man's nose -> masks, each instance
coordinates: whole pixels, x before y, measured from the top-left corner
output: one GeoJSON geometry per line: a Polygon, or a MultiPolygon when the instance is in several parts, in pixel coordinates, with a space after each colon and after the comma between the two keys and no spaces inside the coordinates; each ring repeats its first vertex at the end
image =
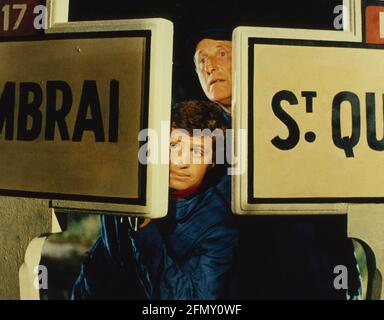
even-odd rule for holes
{"type": "Polygon", "coordinates": [[[210,74],[215,71],[216,71],[216,62],[214,58],[212,57],[208,58],[207,57],[205,65],[205,69],[208,74],[210,74]]]}
{"type": "Polygon", "coordinates": [[[172,163],[180,168],[185,168],[189,167],[190,163],[190,155],[188,151],[184,149],[182,149],[177,152],[172,152],[171,155],[171,161],[172,163]]]}

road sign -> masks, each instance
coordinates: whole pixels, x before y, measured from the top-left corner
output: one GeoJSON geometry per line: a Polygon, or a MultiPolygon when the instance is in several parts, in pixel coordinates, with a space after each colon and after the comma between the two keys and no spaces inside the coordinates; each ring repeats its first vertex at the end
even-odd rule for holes
{"type": "Polygon", "coordinates": [[[235,142],[235,156],[240,159],[239,163],[246,163],[244,174],[233,177],[233,210],[241,214],[325,214],[346,213],[350,203],[380,203],[384,201],[384,193],[382,189],[384,166],[382,162],[384,148],[383,95],[381,76],[384,70],[384,53],[382,45],[365,43],[362,31],[365,17],[362,13],[359,1],[354,1],[347,16],[353,21],[348,30],[340,31],[330,31],[266,28],[238,28],[234,33],[236,81],[234,96],[234,128],[248,130],[247,141],[235,142]]]}
{"type": "Polygon", "coordinates": [[[161,19],[67,23],[50,30],[50,34],[27,41],[0,42],[0,54],[2,65],[0,76],[0,148],[2,156],[0,160],[0,194],[4,195],[51,199],[54,207],[109,212],[136,213],[153,217],[165,216],[167,209],[168,187],[168,166],[159,164],[144,164],[139,161],[138,153],[143,144],[138,138],[140,131],[148,128],[160,131],[161,120],[169,121],[171,104],[172,23],[161,19]]]}

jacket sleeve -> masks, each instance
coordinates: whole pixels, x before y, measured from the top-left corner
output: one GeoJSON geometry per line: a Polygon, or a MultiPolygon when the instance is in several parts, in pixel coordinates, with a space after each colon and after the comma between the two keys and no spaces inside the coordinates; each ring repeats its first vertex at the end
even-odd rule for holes
{"type": "MultiPolygon", "coordinates": [[[[81,266],[80,273],[73,287],[71,298],[73,300],[94,300],[101,299],[105,300],[114,299],[140,300],[145,298],[142,286],[137,278],[136,271],[136,266],[131,259],[127,259],[123,260],[119,258],[117,254],[111,256],[111,251],[107,248],[102,236],[100,236],[85,258],[81,266]]],[[[130,256],[130,252],[126,252],[126,256],[130,256]]]]}
{"type": "Polygon", "coordinates": [[[108,290],[107,291],[108,283],[106,276],[111,274],[111,263],[105,251],[101,237],[99,237],[87,255],[81,266],[80,273],[73,287],[71,298],[73,300],[82,300],[103,298],[107,298],[108,290]]]}
{"type": "Polygon", "coordinates": [[[229,226],[223,225],[217,225],[209,228],[194,247],[189,259],[181,266],[173,260],[164,243],[156,224],[152,222],[147,226],[136,233],[130,232],[132,243],[132,251],[136,262],[139,275],[146,294],[148,299],[181,300],[210,300],[223,298],[227,287],[228,277],[231,267],[238,238],[237,231],[229,226]]]}

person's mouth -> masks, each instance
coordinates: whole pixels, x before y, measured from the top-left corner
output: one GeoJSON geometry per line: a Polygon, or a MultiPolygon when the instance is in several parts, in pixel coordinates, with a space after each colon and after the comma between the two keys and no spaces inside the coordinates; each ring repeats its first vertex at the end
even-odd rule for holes
{"type": "Polygon", "coordinates": [[[208,82],[208,86],[210,87],[218,83],[225,82],[225,80],[220,78],[215,78],[217,79],[212,79],[208,82]]]}
{"type": "Polygon", "coordinates": [[[189,175],[188,174],[179,172],[171,171],[171,174],[174,178],[179,179],[185,179],[189,178],[189,175]]]}

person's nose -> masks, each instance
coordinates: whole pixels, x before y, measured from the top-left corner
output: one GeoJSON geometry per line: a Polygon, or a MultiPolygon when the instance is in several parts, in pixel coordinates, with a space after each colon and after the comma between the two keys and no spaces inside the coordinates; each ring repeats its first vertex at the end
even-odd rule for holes
{"type": "Polygon", "coordinates": [[[171,163],[179,168],[188,168],[190,164],[190,157],[189,152],[184,148],[182,148],[176,152],[171,152],[171,163]]]}
{"type": "Polygon", "coordinates": [[[216,62],[214,57],[208,57],[206,60],[205,69],[208,75],[209,73],[209,75],[216,71],[216,62]]]}

